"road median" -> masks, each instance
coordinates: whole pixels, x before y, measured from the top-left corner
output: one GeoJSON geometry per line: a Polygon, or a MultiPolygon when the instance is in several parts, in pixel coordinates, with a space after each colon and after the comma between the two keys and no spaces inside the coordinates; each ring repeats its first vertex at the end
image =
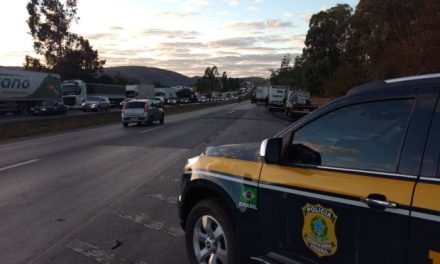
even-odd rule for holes
{"type": "MultiPolygon", "coordinates": [[[[9,122],[1,125],[0,132],[0,141],[40,135],[72,130],[121,122],[121,112],[113,112],[111,113],[104,113],[75,116],[71,116],[67,115],[62,118],[20,121],[14,122],[9,122]]],[[[236,103],[236,101],[231,101],[227,102],[223,102],[204,104],[194,104],[164,107],[165,115],[170,115],[203,109],[227,104],[236,103]]]]}

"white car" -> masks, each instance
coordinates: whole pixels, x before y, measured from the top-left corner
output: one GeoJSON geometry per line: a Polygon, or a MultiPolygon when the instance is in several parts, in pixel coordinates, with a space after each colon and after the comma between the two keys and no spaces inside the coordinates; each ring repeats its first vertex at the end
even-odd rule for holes
{"type": "Polygon", "coordinates": [[[121,119],[123,126],[126,127],[131,123],[137,123],[138,125],[145,124],[151,125],[155,121],[159,121],[162,125],[164,122],[164,112],[158,103],[152,100],[133,100],[124,104],[124,106],[122,110],[121,119]]]}

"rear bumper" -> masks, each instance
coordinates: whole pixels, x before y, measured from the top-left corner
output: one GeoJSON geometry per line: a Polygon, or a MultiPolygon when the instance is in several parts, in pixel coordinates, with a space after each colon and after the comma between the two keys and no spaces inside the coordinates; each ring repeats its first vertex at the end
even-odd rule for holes
{"type": "Polygon", "coordinates": [[[122,122],[128,123],[133,122],[145,122],[149,119],[148,118],[147,116],[138,117],[134,117],[126,116],[121,118],[122,122]]]}

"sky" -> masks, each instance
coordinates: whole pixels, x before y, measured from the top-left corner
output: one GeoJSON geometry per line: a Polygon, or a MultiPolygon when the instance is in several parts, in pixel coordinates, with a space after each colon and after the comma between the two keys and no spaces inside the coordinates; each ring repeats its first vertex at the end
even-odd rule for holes
{"type": "MultiPolygon", "coordinates": [[[[290,54],[294,57],[302,52],[311,15],[341,3],[348,3],[354,8],[359,0],[215,0],[122,0],[78,0],[78,10],[77,14],[80,18],[77,24],[73,24],[70,31],[81,35],[89,40],[94,49],[98,50],[100,58],[106,60],[105,67],[118,66],[140,66],[155,67],[175,71],[188,76],[199,76],[203,74],[206,67],[216,65],[221,73],[226,71],[229,77],[244,77],[255,76],[269,78],[269,69],[279,67],[283,55],[290,54]]],[[[14,0],[8,2],[7,8],[0,17],[2,40],[0,46],[0,66],[19,66],[23,65],[25,55],[35,56],[32,45],[32,41],[26,21],[28,17],[26,6],[29,0],[14,0]]]]}

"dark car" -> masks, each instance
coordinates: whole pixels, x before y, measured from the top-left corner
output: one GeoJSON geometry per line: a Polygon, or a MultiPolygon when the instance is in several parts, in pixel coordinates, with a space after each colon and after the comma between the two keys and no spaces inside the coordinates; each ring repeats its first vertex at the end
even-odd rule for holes
{"type": "Polygon", "coordinates": [[[50,100],[46,100],[30,108],[29,110],[32,115],[41,115],[60,114],[66,114],[67,110],[68,110],[66,106],[60,101],[50,100]]]}
{"type": "Polygon", "coordinates": [[[182,189],[178,199],[180,222],[185,231],[187,254],[191,263],[303,263],[312,264],[335,263],[379,264],[386,263],[440,263],[440,161],[440,73],[375,82],[354,88],[345,96],[323,106],[283,130],[274,137],[255,144],[208,147],[203,154],[188,160],[181,182],[182,189]]]}
{"type": "Polygon", "coordinates": [[[84,111],[109,111],[110,107],[110,102],[108,98],[109,97],[101,96],[90,96],[92,97],[87,97],[85,101],[81,104],[83,112],[84,111]]]}
{"type": "Polygon", "coordinates": [[[189,104],[190,103],[190,99],[188,98],[179,98],[178,101],[179,104],[189,104]]]}

